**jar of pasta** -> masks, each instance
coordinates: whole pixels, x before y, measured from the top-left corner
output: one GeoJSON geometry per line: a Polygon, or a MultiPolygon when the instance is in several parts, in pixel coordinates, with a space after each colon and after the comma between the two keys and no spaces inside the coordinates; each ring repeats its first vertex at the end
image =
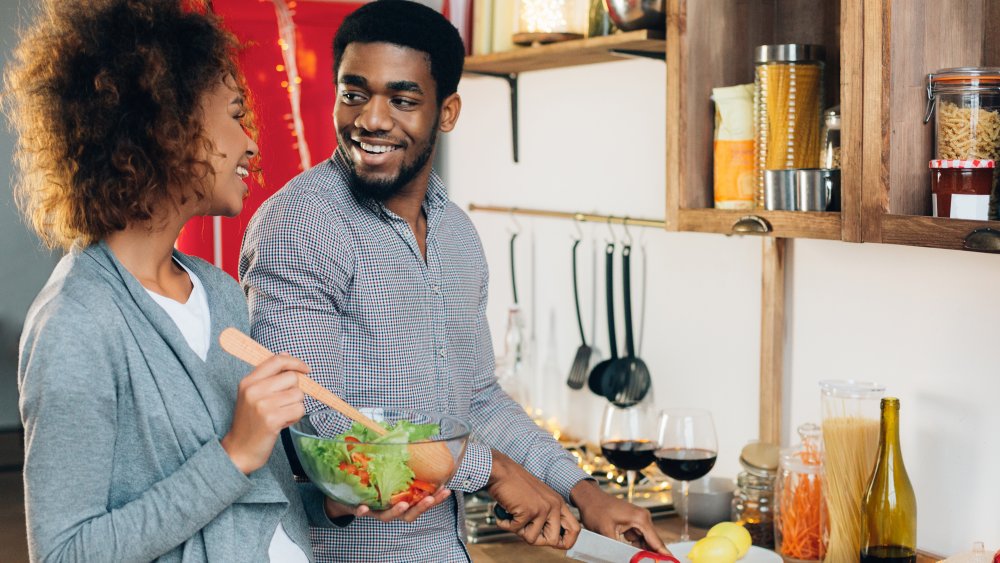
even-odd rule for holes
{"type": "Polygon", "coordinates": [[[798,168],[820,168],[823,92],[824,48],[818,45],[792,44],[760,45],[755,51],[754,118],[754,135],[756,198],[756,207],[764,208],[764,171],[798,168]]]}
{"type": "MultiPolygon", "coordinates": [[[[963,67],[940,70],[928,75],[927,93],[928,97],[925,123],[934,117],[934,160],[1000,160],[1000,68],[984,67],[963,67]]],[[[997,219],[997,183],[994,177],[989,208],[989,218],[997,219]]]]}

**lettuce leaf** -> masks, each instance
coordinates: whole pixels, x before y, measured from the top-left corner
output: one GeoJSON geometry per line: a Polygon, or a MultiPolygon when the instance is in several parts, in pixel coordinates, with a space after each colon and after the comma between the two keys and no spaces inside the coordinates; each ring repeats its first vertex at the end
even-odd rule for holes
{"type": "Polygon", "coordinates": [[[365,504],[379,510],[389,507],[391,497],[408,489],[414,478],[413,472],[408,465],[409,452],[406,446],[410,442],[426,440],[441,432],[438,424],[416,424],[403,420],[395,423],[379,422],[388,432],[381,436],[358,423],[354,423],[348,431],[335,437],[335,442],[306,437],[298,437],[299,448],[310,475],[322,482],[316,483],[335,499],[352,504],[365,504]],[[359,475],[360,471],[367,471],[370,483],[366,486],[359,475]],[[354,444],[345,441],[348,436],[361,442],[354,444]],[[346,463],[355,467],[340,469],[341,465],[346,463]]]}

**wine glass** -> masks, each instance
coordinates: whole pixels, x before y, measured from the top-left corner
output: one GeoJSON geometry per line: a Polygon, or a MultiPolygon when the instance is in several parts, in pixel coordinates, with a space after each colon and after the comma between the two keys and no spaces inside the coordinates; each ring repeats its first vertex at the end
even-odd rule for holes
{"type": "Polygon", "coordinates": [[[604,411],[601,424],[600,441],[603,455],[612,465],[626,472],[628,486],[627,499],[631,504],[634,494],[634,488],[637,472],[649,466],[654,460],[654,452],[657,446],[648,410],[642,404],[624,408],[609,403],[604,411]]]}
{"type": "Polygon", "coordinates": [[[686,541],[690,539],[688,532],[688,495],[689,481],[701,478],[709,472],[716,462],[718,449],[716,436],[712,416],[707,410],[686,408],[661,410],[659,421],[658,446],[654,455],[657,466],[666,475],[681,482],[684,508],[682,516],[684,525],[680,541],[686,541]]]}

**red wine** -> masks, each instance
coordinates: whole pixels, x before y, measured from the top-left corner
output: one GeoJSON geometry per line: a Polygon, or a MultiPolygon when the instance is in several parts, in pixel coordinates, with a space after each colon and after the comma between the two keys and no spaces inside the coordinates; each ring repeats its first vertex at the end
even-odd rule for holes
{"type": "Polygon", "coordinates": [[[895,546],[875,546],[862,550],[860,561],[863,563],[916,563],[916,556],[915,551],[907,547],[895,546]]]}
{"type": "Polygon", "coordinates": [[[640,470],[645,468],[653,462],[656,445],[648,440],[618,440],[603,443],[601,446],[604,457],[616,467],[622,470],[640,470]]]}
{"type": "Polygon", "coordinates": [[[684,481],[694,480],[704,476],[711,470],[717,460],[717,452],[701,449],[666,448],[655,451],[655,460],[658,467],[662,472],[674,479],[684,481]]]}

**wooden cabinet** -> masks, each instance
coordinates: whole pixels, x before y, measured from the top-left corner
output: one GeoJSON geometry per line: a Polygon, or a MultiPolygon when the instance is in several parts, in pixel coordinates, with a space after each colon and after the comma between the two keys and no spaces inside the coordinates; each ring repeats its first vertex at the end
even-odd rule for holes
{"type": "Polygon", "coordinates": [[[967,66],[1000,66],[1000,34],[994,25],[1000,15],[1000,0],[882,0],[865,2],[864,11],[864,92],[862,230],[864,241],[956,249],[964,248],[968,237],[971,245],[990,245],[990,236],[968,236],[975,230],[988,228],[1000,231],[1000,221],[971,221],[931,217],[931,201],[928,162],[932,157],[933,123],[923,124],[927,100],[926,75],[943,68],[967,66]]]}
{"type": "Polygon", "coordinates": [[[933,126],[922,123],[926,107],[926,74],[942,68],[962,66],[1000,66],[1000,33],[992,28],[1000,18],[1000,0],[712,0],[667,0],[667,30],[641,31],[467,58],[467,72],[515,76],[519,72],[613,60],[630,55],[655,56],[666,53],[666,229],[727,234],[739,232],[785,238],[809,238],[907,245],[1000,252],[1000,222],[932,218],[928,163],[932,153],[933,126]],[[710,99],[712,88],[753,82],[753,50],[757,45],[778,43],[811,43],[825,46],[825,106],[841,105],[841,212],[741,211],[714,209],[712,184],[714,107],[710,99]]]}
{"type": "Polygon", "coordinates": [[[861,240],[860,219],[862,88],[862,21],[861,0],[669,0],[667,27],[667,127],[666,158],[667,198],[666,221],[668,230],[732,233],[746,216],[755,216],[757,226],[766,225],[769,236],[814,238],[856,241],[861,240]],[[710,99],[712,88],[754,82],[753,50],[757,45],[779,43],[811,43],[825,46],[825,106],[842,105],[842,212],[738,211],[713,209],[712,162],[713,158],[714,108],[710,99]]]}

